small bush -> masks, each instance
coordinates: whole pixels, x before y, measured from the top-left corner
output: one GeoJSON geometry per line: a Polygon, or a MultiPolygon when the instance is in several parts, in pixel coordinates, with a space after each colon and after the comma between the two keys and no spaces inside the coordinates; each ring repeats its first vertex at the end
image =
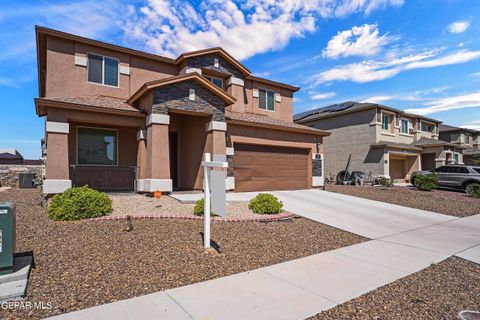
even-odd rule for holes
{"type": "Polygon", "coordinates": [[[83,187],[76,187],[68,189],[64,193],[55,195],[48,209],[48,215],[52,220],[71,221],[98,217],[106,215],[112,212],[112,201],[106,194],[89,188],[85,186],[83,187]]]}
{"type": "Polygon", "coordinates": [[[261,193],[249,201],[249,209],[258,214],[277,214],[283,212],[283,204],[278,198],[271,194],[261,193]]]}
{"type": "MultiPolygon", "coordinates": [[[[199,200],[198,199],[195,203],[194,210],[194,215],[199,216],[203,216],[204,214],[204,198],[203,198],[199,200]]],[[[210,210],[210,216],[217,216],[217,215],[210,210]]]]}
{"type": "Polygon", "coordinates": [[[392,187],[394,182],[394,180],[388,177],[378,177],[378,181],[381,186],[388,187],[392,187]]]}
{"type": "Polygon", "coordinates": [[[465,190],[468,195],[478,198],[480,198],[480,184],[478,183],[472,183],[467,186],[465,190]]]}
{"type": "Polygon", "coordinates": [[[414,182],[416,187],[421,190],[426,191],[430,191],[438,188],[438,175],[435,173],[431,173],[426,175],[420,174],[415,176],[415,180],[414,182]]]}

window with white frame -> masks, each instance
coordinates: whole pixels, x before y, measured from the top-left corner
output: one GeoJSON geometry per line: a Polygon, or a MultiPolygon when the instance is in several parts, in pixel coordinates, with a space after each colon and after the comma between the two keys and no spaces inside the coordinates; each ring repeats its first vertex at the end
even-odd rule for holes
{"type": "Polygon", "coordinates": [[[275,92],[270,90],[264,89],[259,89],[259,108],[264,110],[273,111],[274,111],[275,97],[275,92]]]}
{"type": "Polygon", "coordinates": [[[82,165],[110,165],[112,166],[117,165],[117,131],[115,130],[96,128],[79,127],[77,133],[77,164],[82,165]]]}
{"type": "Polygon", "coordinates": [[[401,133],[406,134],[410,133],[409,132],[409,120],[407,119],[402,119],[401,122],[401,133]]]}
{"type": "Polygon", "coordinates": [[[111,86],[118,87],[119,73],[119,60],[117,59],[105,56],[94,54],[88,53],[88,82],[111,86]]]}
{"type": "Polygon", "coordinates": [[[220,88],[223,89],[223,79],[209,76],[205,76],[205,78],[206,78],[215,85],[220,88]]]}

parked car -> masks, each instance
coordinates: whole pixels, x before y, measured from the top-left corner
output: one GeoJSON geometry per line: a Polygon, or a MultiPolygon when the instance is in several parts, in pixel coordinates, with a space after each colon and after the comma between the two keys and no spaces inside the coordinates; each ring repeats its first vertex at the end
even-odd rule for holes
{"type": "Polygon", "coordinates": [[[438,174],[438,186],[442,188],[456,189],[460,189],[465,191],[467,187],[471,184],[476,183],[480,183],[480,166],[454,165],[445,165],[432,170],[428,170],[416,172],[412,173],[411,180],[412,185],[415,185],[415,177],[419,175],[425,175],[434,172],[438,174]]]}

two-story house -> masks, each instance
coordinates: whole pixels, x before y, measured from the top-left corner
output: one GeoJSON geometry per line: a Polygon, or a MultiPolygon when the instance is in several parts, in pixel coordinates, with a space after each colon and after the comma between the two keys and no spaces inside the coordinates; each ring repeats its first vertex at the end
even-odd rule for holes
{"type": "Polygon", "coordinates": [[[439,139],[465,148],[463,151],[463,162],[470,165],[477,164],[480,159],[480,131],[477,130],[464,128],[441,124],[439,128],[439,139]]]}
{"type": "Polygon", "coordinates": [[[228,161],[229,166],[225,171],[226,189],[241,191],[309,188],[323,185],[322,170],[323,138],[330,133],[321,130],[293,123],[293,94],[300,88],[254,76],[250,70],[220,47],[184,53],[175,59],[164,57],[41,27],[36,27],[39,97],[35,101],[37,115],[45,118],[46,178],[43,182],[44,194],[59,193],[72,186],[88,185],[99,190],[136,190],[141,192],[168,191],[175,189],[202,189],[203,173],[201,164],[204,153],[211,153],[214,160],[228,161]]]}
{"type": "Polygon", "coordinates": [[[446,163],[462,162],[461,151],[456,145],[443,141],[438,140],[438,128],[440,121],[417,115],[405,113],[404,111],[382,105],[370,103],[346,102],[305,112],[295,115],[294,119],[296,123],[307,125],[313,128],[330,131],[332,135],[325,140],[325,171],[327,175],[336,175],[339,171],[344,170],[350,154],[351,154],[352,164],[351,170],[364,171],[367,175],[388,176],[398,181],[409,181],[411,174],[415,171],[426,169],[432,169],[446,163]]]}

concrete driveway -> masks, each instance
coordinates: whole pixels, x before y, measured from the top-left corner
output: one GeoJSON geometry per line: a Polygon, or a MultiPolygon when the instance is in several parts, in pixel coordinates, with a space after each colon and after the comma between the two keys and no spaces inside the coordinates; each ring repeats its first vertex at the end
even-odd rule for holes
{"type": "MultiPolygon", "coordinates": [[[[279,198],[284,204],[285,209],[298,215],[357,234],[373,239],[384,237],[402,232],[456,219],[455,217],[440,214],[361,198],[335,193],[314,189],[304,190],[278,191],[270,192],[279,198]]],[[[255,196],[258,192],[249,192],[245,193],[227,193],[227,201],[248,201],[255,196]]],[[[200,199],[204,194],[198,193],[196,194],[178,194],[173,196],[182,201],[194,201],[200,199]]]]}
{"type": "MultiPolygon", "coordinates": [[[[107,318],[124,319],[210,319],[214,320],[233,319],[243,320],[270,319],[303,319],[425,268],[454,254],[480,264],[480,214],[463,219],[410,208],[317,190],[271,192],[284,201],[285,209],[307,218],[374,239],[370,241],[238,274],[112,303],[59,316],[54,319],[103,319],[107,318]]],[[[227,201],[248,201],[257,193],[229,193],[227,201]]],[[[198,194],[178,194],[173,196],[183,201],[194,201],[203,196],[198,194]]]]}

